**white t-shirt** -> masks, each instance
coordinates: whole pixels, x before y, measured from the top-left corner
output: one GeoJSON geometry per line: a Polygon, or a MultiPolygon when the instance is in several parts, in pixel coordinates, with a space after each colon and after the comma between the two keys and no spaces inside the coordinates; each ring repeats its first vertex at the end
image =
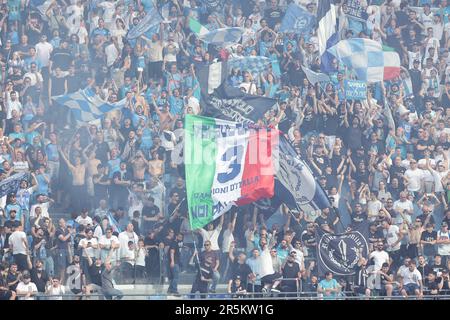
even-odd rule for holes
{"type": "Polygon", "coordinates": [[[228,229],[226,229],[223,234],[222,248],[222,252],[227,253],[229,252],[230,243],[234,241],[234,237],[232,232],[228,229]]]}
{"type": "Polygon", "coordinates": [[[16,111],[20,116],[22,113],[22,106],[21,102],[16,99],[15,101],[8,99],[7,103],[6,114],[7,112],[6,119],[8,119],[8,120],[12,118],[12,114],[13,110],[17,110],[16,111]]]}
{"type": "Polygon", "coordinates": [[[141,266],[145,266],[145,257],[146,249],[144,248],[139,248],[138,252],[137,250],[136,261],[136,265],[141,266]]]}
{"type": "Polygon", "coordinates": [[[75,221],[79,224],[84,225],[84,226],[91,225],[92,227],[93,223],[92,218],[91,218],[88,216],[85,217],[87,218],[83,218],[81,215],[77,217],[75,221]]]}
{"type": "Polygon", "coordinates": [[[94,232],[93,236],[98,240],[103,236],[103,230],[101,226],[99,225],[97,225],[94,230],[94,232]]]}
{"type": "Polygon", "coordinates": [[[62,294],[63,295],[65,294],[65,290],[64,286],[61,285],[57,287],[56,288],[51,285],[47,287],[48,296],[49,295],[56,295],[53,297],[48,297],[49,300],[62,300],[62,294]],[[61,295],[61,296],[57,296],[57,295],[61,295]]]}
{"type": "MultiPolygon", "coordinates": [[[[16,288],[16,292],[20,291],[23,292],[35,292],[37,293],[38,291],[36,285],[34,284],[36,283],[30,282],[27,284],[26,285],[23,281],[19,282],[16,288]]],[[[31,296],[27,298],[23,297],[20,297],[17,299],[22,300],[35,300],[35,296],[31,296]]]]}
{"type": "MultiPolygon", "coordinates": [[[[399,227],[395,225],[391,225],[387,231],[385,230],[383,230],[387,243],[390,246],[396,242],[397,242],[399,238],[398,235],[399,231],[399,227]]],[[[389,247],[388,246],[387,251],[391,252],[392,251],[396,251],[400,249],[401,244],[400,240],[394,247],[389,247]]]]}
{"type": "MultiPolygon", "coordinates": [[[[450,255],[450,244],[438,244],[438,254],[443,255],[450,255]]],[[[440,240],[446,240],[450,238],[450,233],[449,231],[445,232],[445,233],[440,230],[437,233],[437,239],[440,240]]]]}
{"type": "Polygon", "coordinates": [[[265,250],[261,251],[260,259],[260,263],[261,267],[260,270],[260,274],[261,278],[267,275],[270,275],[275,273],[273,268],[272,259],[270,253],[270,251],[267,247],[265,250]]]}
{"type": "Polygon", "coordinates": [[[244,82],[239,85],[239,88],[244,88],[246,93],[250,94],[255,95],[257,91],[256,88],[256,84],[255,84],[252,82],[246,83],[248,82],[244,82]]]}
{"type": "MultiPolygon", "coordinates": [[[[203,246],[206,241],[210,241],[211,243],[211,250],[215,251],[220,250],[220,248],[218,244],[218,239],[222,228],[223,227],[219,226],[218,227],[211,231],[207,231],[201,227],[200,231],[203,241],[203,246]]],[[[203,249],[204,251],[204,246],[203,249]]]]}
{"type": "Polygon", "coordinates": [[[424,12],[420,14],[419,19],[419,20],[423,25],[424,23],[425,29],[424,34],[426,34],[426,31],[428,28],[433,26],[433,18],[434,14],[430,11],[430,12],[428,15],[424,13],[424,12]]]}
{"type": "Polygon", "coordinates": [[[423,177],[423,170],[419,169],[414,169],[416,170],[407,169],[404,175],[407,178],[409,182],[407,187],[408,191],[412,192],[416,192],[420,190],[421,186],[421,181],[423,177]]]}
{"type": "MultiPolygon", "coordinates": [[[[108,246],[108,249],[100,249],[101,251],[101,256],[100,256],[102,260],[106,259],[112,244],[119,244],[119,248],[120,248],[119,239],[115,236],[113,235],[109,238],[106,237],[106,235],[102,235],[104,236],[101,236],[98,242],[100,244],[103,246],[108,246]]],[[[116,248],[116,252],[111,253],[111,262],[116,261],[117,259],[117,254],[118,250],[116,248]]]]}
{"type": "Polygon", "coordinates": [[[124,251],[124,258],[126,259],[125,262],[130,264],[133,265],[134,265],[135,261],[135,253],[134,249],[132,249],[130,250],[128,246],[124,251]]]}
{"type": "MultiPolygon", "coordinates": [[[[407,200],[403,202],[400,200],[398,200],[394,202],[394,206],[393,207],[395,211],[399,212],[403,212],[404,210],[408,210],[409,212],[413,212],[414,208],[413,207],[413,203],[409,200],[407,200]]],[[[403,217],[399,214],[394,218],[394,222],[397,224],[402,224],[403,222],[403,217]]],[[[411,215],[408,214],[404,214],[405,218],[406,218],[408,223],[411,223],[411,215]]]]}
{"type": "Polygon", "coordinates": [[[106,58],[108,67],[111,67],[119,55],[119,52],[113,43],[109,44],[111,45],[106,46],[105,51],[106,58]]]}
{"type": "Polygon", "coordinates": [[[88,244],[88,242],[92,243],[90,247],[86,247],[86,248],[83,252],[82,256],[86,257],[86,255],[87,255],[92,258],[96,257],[96,249],[91,246],[93,246],[98,245],[98,242],[96,238],[92,238],[89,240],[87,238],[81,239],[79,243],[79,247],[81,247],[88,244]]]}
{"type": "Polygon", "coordinates": [[[446,176],[448,172],[448,170],[440,172],[435,170],[432,170],[432,174],[434,179],[435,188],[435,192],[443,192],[445,191],[442,183],[442,178],[446,176]]]}
{"type": "Polygon", "coordinates": [[[153,40],[150,44],[149,42],[147,46],[148,48],[147,52],[146,50],[148,56],[149,62],[154,62],[163,61],[163,45],[159,42],[161,41],[157,41],[153,42],[153,40]]]}
{"type": "Polygon", "coordinates": [[[374,260],[374,270],[376,271],[381,270],[383,262],[384,263],[389,263],[389,256],[387,252],[383,250],[384,251],[378,251],[376,250],[371,253],[369,257],[370,259],[373,258],[374,260]]]}
{"type": "Polygon", "coordinates": [[[40,42],[35,45],[36,50],[36,54],[37,58],[41,65],[41,67],[45,67],[49,66],[50,57],[53,50],[53,46],[48,42],[40,42]]]}
{"type": "Polygon", "coordinates": [[[401,270],[400,274],[403,278],[403,284],[405,285],[413,283],[418,285],[419,283],[422,279],[421,273],[419,272],[417,268],[413,271],[411,272],[408,267],[408,269],[401,270]]]}
{"type": "Polygon", "coordinates": [[[22,254],[26,255],[26,248],[24,242],[25,240],[26,242],[26,233],[22,231],[14,231],[10,236],[8,242],[10,247],[12,246],[13,250],[12,248],[13,255],[18,254],[22,254]]]}
{"type": "Polygon", "coordinates": [[[291,250],[296,252],[295,262],[298,263],[300,268],[302,268],[303,265],[304,267],[304,255],[303,251],[297,249],[293,249],[291,250]]]}
{"type": "Polygon", "coordinates": [[[371,200],[367,203],[368,217],[370,221],[373,221],[378,216],[379,210],[383,207],[382,202],[377,199],[378,200],[373,201],[371,200]]]}
{"type": "Polygon", "coordinates": [[[124,231],[120,233],[118,238],[120,245],[120,257],[122,258],[126,257],[126,256],[128,249],[128,242],[132,240],[135,245],[136,246],[138,242],[138,237],[136,233],[134,231],[132,234],[127,232],[128,231],[124,231]]]}
{"type": "Polygon", "coordinates": [[[47,202],[43,203],[38,203],[31,206],[30,213],[30,218],[32,218],[36,217],[36,215],[35,211],[37,207],[40,207],[41,209],[41,217],[49,217],[49,213],[48,211],[50,204],[50,202],[47,202]]]}

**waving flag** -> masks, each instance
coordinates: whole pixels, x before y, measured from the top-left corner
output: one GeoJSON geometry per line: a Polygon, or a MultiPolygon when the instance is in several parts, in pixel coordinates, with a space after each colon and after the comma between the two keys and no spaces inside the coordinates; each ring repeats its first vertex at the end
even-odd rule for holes
{"type": "Polygon", "coordinates": [[[19,187],[22,180],[27,180],[28,176],[28,173],[17,173],[5,179],[0,182],[0,198],[4,196],[6,196],[11,193],[16,193],[19,187]]]}
{"type": "Polygon", "coordinates": [[[215,91],[214,90],[221,86],[225,80],[227,76],[227,62],[217,62],[206,65],[208,66],[203,65],[197,68],[197,77],[200,84],[200,88],[203,96],[207,96],[215,91]]]}
{"type": "Polygon", "coordinates": [[[323,73],[318,73],[311,70],[303,66],[302,65],[302,70],[303,70],[309,82],[314,85],[315,84],[318,82],[328,82],[330,81],[330,77],[327,75],[323,73]]]}
{"type": "Polygon", "coordinates": [[[122,232],[122,231],[118,223],[111,213],[112,212],[108,212],[106,216],[107,216],[109,223],[110,226],[113,230],[113,232],[117,232],[118,233],[122,232]]]}
{"type": "Polygon", "coordinates": [[[146,33],[151,29],[156,30],[163,19],[158,11],[155,7],[152,7],[137,25],[130,30],[127,35],[127,39],[132,40],[137,38],[146,33]]]}
{"type": "Polygon", "coordinates": [[[336,15],[335,6],[333,0],[319,0],[318,3],[317,15],[318,29],[317,33],[318,39],[319,50],[319,54],[322,55],[325,53],[327,48],[329,48],[327,43],[332,36],[336,33],[336,15]]]}
{"type": "Polygon", "coordinates": [[[279,152],[273,152],[280,157],[276,160],[278,164],[278,170],[276,173],[276,180],[275,184],[276,194],[290,209],[298,209],[304,205],[309,205],[316,209],[322,209],[327,207],[331,207],[328,197],[324,191],[315,179],[314,175],[308,165],[301,160],[288,140],[284,136],[280,136],[279,143],[279,152]]]}
{"type": "Polygon", "coordinates": [[[205,27],[196,20],[192,18],[189,18],[189,27],[193,33],[195,33],[197,36],[204,35],[210,31],[205,27]]]}
{"type": "Polygon", "coordinates": [[[227,61],[229,70],[232,68],[236,68],[242,71],[247,71],[252,74],[256,74],[260,73],[264,71],[271,65],[271,61],[269,58],[262,56],[248,56],[244,57],[233,58],[227,61]]]}
{"type": "Polygon", "coordinates": [[[274,170],[271,153],[273,141],[277,138],[277,133],[266,128],[252,129],[247,126],[233,122],[210,118],[190,115],[186,115],[185,122],[185,164],[188,207],[191,228],[196,229],[202,227],[227,211],[234,205],[244,205],[263,198],[271,198],[274,194],[274,170]]]}
{"type": "Polygon", "coordinates": [[[368,39],[358,38],[353,39],[344,40],[327,50],[332,54],[339,59],[342,63],[355,72],[359,80],[370,82],[376,82],[393,79],[399,76],[400,72],[400,59],[398,54],[391,48],[382,45],[376,41],[368,39]]]}
{"type": "Polygon", "coordinates": [[[109,112],[121,108],[125,106],[125,99],[115,103],[110,103],[101,99],[101,98],[89,89],[84,89],[70,94],[52,97],[52,100],[70,109],[71,113],[78,125],[82,125],[89,122],[99,119],[109,112]]]}
{"type": "Polygon", "coordinates": [[[199,39],[207,43],[215,45],[222,45],[228,43],[235,43],[239,42],[244,30],[243,28],[235,27],[230,27],[228,28],[221,28],[210,31],[207,33],[199,35],[199,39]]]}
{"type": "Polygon", "coordinates": [[[205,115],[208,116],[226,120],[235,121],[241,123],[256,123],[259,119],[263,119],[266,112],[277,107],[277,100],[275,99],[247,94],[241,91],[239,88],[229,87],[224,84],[215,90],[213,94],[202,96],[200,103],[205,115]]]}
{"type": "Polygon", "coordinates": [[[314,28],[315,22],[315,16],[311,14],[307,11],[295,3],[291,3],[288,7],[285,15],[282,21],[280,29],[281,32],[287,32],[299,34],[305,34],[310,32],[314,28]]]}

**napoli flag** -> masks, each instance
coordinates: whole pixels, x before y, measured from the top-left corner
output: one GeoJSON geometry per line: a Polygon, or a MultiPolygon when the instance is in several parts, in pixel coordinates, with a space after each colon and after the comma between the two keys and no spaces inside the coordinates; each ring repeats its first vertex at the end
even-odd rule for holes
{"type": "Polygon", "coordinates": [[[328,51],[341,61],[346,66],[354,72],[359,80],[370,82],[377,82],[385,80],[392,80],[399,76],[400,72],[400,56],[391,48],[383,46],[376,41],[370,39],[360,38],[355,38],[338,42],[335,46],[331,47],[328,51]]]}
{"type": "Polygon", "coordinates": [[[280,29],[281,32],[293,32],[298,34],[302,34],[309,33],[314,27],[316,22],[314,16],[304,9],[292,2],[288,7],[285,15],[282,22],[280,29]]]}

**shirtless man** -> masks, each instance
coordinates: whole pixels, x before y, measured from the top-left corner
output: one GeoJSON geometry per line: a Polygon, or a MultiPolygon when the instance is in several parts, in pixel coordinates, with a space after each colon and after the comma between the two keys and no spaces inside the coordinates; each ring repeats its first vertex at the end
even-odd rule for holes
{"type": "Polygon", "coordinates": [[[85,192],[86,188],[86,184],[85,177],[87,164],[82,162],[81,157],[75,157],[75,165],[72,164],[62,149],[58,145],[58,150],[69,168],[72,174],[72,180],[71,205],[75,211],[79,212],[86,207],[86,196],[85,192]]]}
{"type": "Polygon", "coordinates": [[[141,150],[137,151],[137,152],[135,157],[131,159],[130,163],[133,169],[133,177],[135,181],[140,182],[144,181],[144,177],[146,168],[149,166],[148,162],[145,158],[142,151],[141,150]]]}
{"type": "Polygon", "coordinates": [[[93,177],[98,174],[97,166],[102,162],[96,158],[96,145],[91,144],[86,147],[83,151],[83,156],[86,160],[85,165],[86,163],[86,179],[87,193],[90,200],[91,206],[95,206],[94,201],[95,194],[94,189],[94,184],[93,177]]]}
{"type": "Polygon", "coordinates": [[[161,178],[164,173],[164,162],[161,160],[159,158],[158,152],[155,150],[151,152],[152,158],[152,160],[148,161],[148,164],[149,172],[152,177],[161,178]]]}
{"type": "MultiPolygon", "coordinates": [[[[159,118],[160,128],[161,131],[168,130],[172,130],[176,117],[170,113],[168,104],[166,104],[163,108],[161,112],[158,107],[155,108],[155,112],[156,112],[159,118]]],[[[155,101],[153,105],[157,105],[155,101]]]]}

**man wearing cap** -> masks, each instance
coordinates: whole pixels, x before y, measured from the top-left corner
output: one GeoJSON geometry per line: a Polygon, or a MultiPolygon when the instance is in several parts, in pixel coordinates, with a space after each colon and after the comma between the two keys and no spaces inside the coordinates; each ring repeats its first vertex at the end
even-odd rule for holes
{"type": "Polygon", "coordinates": [[[446,265],[448,258],[449,260],[450,252],[450,234],[448,229],[448,225],[446,222],[443,222],[440,229],[437,233],[437,238],[436,243],[438,247],[438,252],[442,257],[443,264],[446,265]]]}
{"type": "Polygon", "coordinates": [[[16,290],[17,295],[19,300],[35,300],[35,297],[38,292],[38,290],[35,284],[36,283],[31,282],[31,277],[30,272],[26,271],[22,274],[22,278],[21,280],[18,284],[16,290]]]}
{"type": "Polygon", "coordinates": [[[293,249],[287,257],[286,261],[282,267],[282,273],[283,279],[281,283],[281,292],[288,292],[287,296],[296,296],[292,293],[298,292],[299,288],[299,279],[301,279],[301,274],[300,265],[296,261],[296,251],[293,249]]]}

